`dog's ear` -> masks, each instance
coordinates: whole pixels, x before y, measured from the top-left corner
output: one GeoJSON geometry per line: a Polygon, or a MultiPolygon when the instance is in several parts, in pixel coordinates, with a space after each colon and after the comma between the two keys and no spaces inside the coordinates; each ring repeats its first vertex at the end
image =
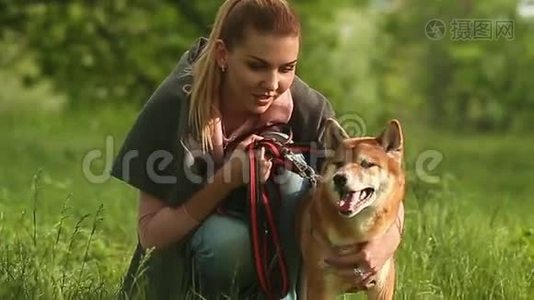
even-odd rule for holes
{"type": "Polygon", "coordinates": [[[328,118],[324,124],[323,130],[319,137],[319,141],[325,148],[335,150],[343,140],[349,138],[348,134],[346,132],[342,127],[336,120],[332,118],[328,118]]]}
{"type": "Polygon", "coordinates": [[[399,121],[394,119],[389,122],[388,126],[384,130],[376,139],[386,152],[400,162],[402,158],[403,150],[403,134],[401,125],[399,121]]]}

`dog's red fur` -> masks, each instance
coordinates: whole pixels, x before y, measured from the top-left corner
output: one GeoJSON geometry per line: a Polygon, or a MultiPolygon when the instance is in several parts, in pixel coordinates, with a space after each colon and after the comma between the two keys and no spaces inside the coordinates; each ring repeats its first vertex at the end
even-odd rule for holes
{"type": "MultiPolygon", "coordinates": [[[[325,258],[342,250],[355,248],[350,246],[369,241],[384,234],[395,222],[400,204],[403,200],[405,180],[402,167],[403,147],[403,138],[400,123],[394,119],[379,137],[349,138],[336,121],[329,119],[326,123],[322,143],[333,151],[322,168],[322,180],[310,194],[308,199],[304,199],[297,222],[297,229],[303,256],[303,270],[300,296],[306,299],[333,299],[338,295],[355,288],[355,280],[349,280],[335,274],[324,263],[325,258]],[[335,191],[332,177],[338,173],[348,177],[347,187],[372,187],[375,191],[368,200],[364,196],[365,205],[355,210],[352,216],[342,216],[340,212],[340,196],[335,191]],[[372,167],[364,164],[364,160],[373,163],[372,167]]],[[[394,258],[390,258],[376,275],[376,284],[368,289],[367,294],[369,299],[392,299],[394,294],[395,276],[394,258]]],[[[356,203],[360,200],[350,200],[356,203]]]]}

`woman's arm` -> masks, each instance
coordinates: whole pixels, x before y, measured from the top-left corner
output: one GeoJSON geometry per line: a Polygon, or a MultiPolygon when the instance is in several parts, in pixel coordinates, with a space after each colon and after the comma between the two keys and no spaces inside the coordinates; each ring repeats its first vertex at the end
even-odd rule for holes
{"type": "MultiPolygon", "coordinates": [[[[251,135],[238,145],[227,162],[213,176],[204,187],[178,207],[167,206],[164,201],[144,192],[140,192],[139,201],[138,232],[141,245],[144,249],[153,247],[163,248],[183,238],[203,220],[212,213],[221,201],[227,197],[230,192],[244,183],[246,179],[244,175],[249,176],[245,171],[248,158],[244,150],[251,143],[262,138],[256,135],[251,135]]],[[[264,151],[260,151],[259,162],[261,181],[265,182],[269,176],[272,165],[272,162],[265,158],[264,151]]]]}
{"type": "Polygon", "coordinates": [[[153,247],[163,248],[174,242],[179,241],[184,237],[192,230],[215,209],[219,202],[225,198],[233,188],[231,184],[225,183],[221,172],[217,172],[213,178],[212,182],[207,184],[183,204],[177,207],[170,207],[162,200],[147,193],[141,191],[139,194],[139,200],[138,231],[141,245],[144,249],[153,247]]]}

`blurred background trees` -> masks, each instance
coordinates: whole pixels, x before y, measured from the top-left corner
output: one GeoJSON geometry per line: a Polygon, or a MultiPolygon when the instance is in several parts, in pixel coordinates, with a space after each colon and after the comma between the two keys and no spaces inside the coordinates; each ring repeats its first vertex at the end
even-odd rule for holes
{"type": "MultiPolygon", "coordinates": [[[[304,31],[300,63],[298,69],[299,75],[333,101],[338,112],[356,112],[372,124],[396,117],[440,128],[465,131],[526,131],[534,127],[529,120],[534,119],[534,78],[528,71],[534,69],[534,50],[533,19],[521,16],[522,5],[528,8],[528,1],[500,0],[476,1],[470,0],[448,1],[398,0],[355,1],[339,0],[301,0],[293,2],[301,17],[304,31]],[[454,39],[453,19],[504,21],[513,21],[513,37],[495,37],[497,28],[492,28],[492,39],[454,39]],[[438,39],[428,38],[428,24],[431,19],[440,19],[445,25],[444,36],[438,39]]],[[[206,36],[220,0],[164,0],[152,1],[126,0],[104,1],[18,1],[0,0],[0,110],[45,110],[66,111],[74,109],[98,109],[100,105],[115,104],[141,106],[155,88],[171,70],[182,53],[200,36],[206,36]]]]}

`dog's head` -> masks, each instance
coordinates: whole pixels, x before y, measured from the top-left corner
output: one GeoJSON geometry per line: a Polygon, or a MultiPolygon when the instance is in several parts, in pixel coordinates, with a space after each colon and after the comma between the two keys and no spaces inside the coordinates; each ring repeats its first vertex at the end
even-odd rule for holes
{"type": "Polygon", "coordinates": [[[398,120],[391,120],[381,134],[376,137],[349,137],[343,128],[333,119],[328,119],[325,123],[324,131],[319,141],[328,149],[328,154],[322,169],[323,181],[323,187],[327,190],[329,201],[337,208],[340,215],[347,218],[351,218],[366,209],[379,207],[390,198],[395,190],[395,185],[404,185],[404,178],[402,170],[403,146],[403,137],[401,125],[398,120]]]}

